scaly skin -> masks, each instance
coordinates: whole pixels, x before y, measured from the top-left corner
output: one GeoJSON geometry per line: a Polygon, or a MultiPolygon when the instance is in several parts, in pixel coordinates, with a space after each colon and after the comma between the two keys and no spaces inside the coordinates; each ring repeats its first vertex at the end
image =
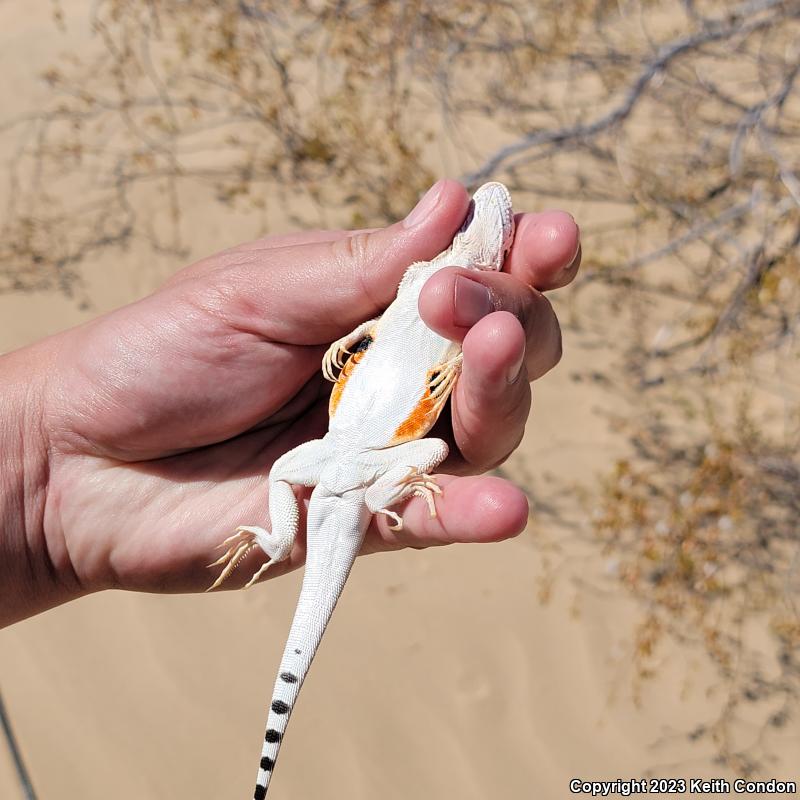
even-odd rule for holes
{"type": "Polygon", "coordinates": [[[270,559],[252,578],[252,585],[270,565],[288,558],[298,529],[299,513],[292,485],[314,486],[308,512],[306,565],[303,584],[273,693],[254,798],[262,800],[266,793],[291,710],[362,542],[372,514],[385,513],[400,529],[403,521],[390,507],[415,494],[426,499],[432,516],[436,515],[434,496],[441,491],[428,473],[442,462],[449,452],[444,440],[424,437],[437,420],[458,378],[461,364],[461,346],[431,331],[419,318],[418,303],[421,288],[430,277],[445,266],[499,270],[514,238],[514,221],[509,193],[501,183],[488,183],[475,192],[469,214],[450,247],[431,261],[412,264],[403,276],[396,298],[380,318],[366,322],[331,346],[323,359],[323,373],[333,380],[335,367],[342,367],[331,395],[329,432],[321,439],[304,443],[276,461],[269,475],[269,506],[272,531],[245,525],[224,543],[227,550],[215,564],[225,566],[212,588],[218,586],[253,547],[260,546],[270,559]]]}

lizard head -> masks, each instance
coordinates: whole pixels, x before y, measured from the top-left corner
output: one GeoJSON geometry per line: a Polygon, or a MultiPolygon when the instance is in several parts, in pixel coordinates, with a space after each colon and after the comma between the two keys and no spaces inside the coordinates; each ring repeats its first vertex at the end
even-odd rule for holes
{"type": "Polygon", "coordinates": [[[474,194],[465,220],[453,241],[451,253],[475,268],[497,270],[501,269],[505,257],[512,244],[514,235],[514,219],[510,194],[505,186],[498,182],[489,182],[481,186],[474,194]]]}

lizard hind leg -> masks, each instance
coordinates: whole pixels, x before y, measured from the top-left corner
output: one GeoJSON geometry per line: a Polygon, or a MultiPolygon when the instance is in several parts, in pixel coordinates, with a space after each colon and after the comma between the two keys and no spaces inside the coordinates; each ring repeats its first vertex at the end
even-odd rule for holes
{"type": "Polygon", "coordinates": [[[227,548],[226,552],[208,567],[223,566],[223,570],[208,591],[221,585],[253,549],[260,548],[270,559],[259,568],[244,588],[249,588],[263,576],[271,564],[288,559],[298,531],[300,518],[298,503],[291,485],[311,486],[318,483],[322,466],[327,459],[328,450],[323,440],[313,440],[304,443],[285,454],[274,463],[269,478],[269,508],[272,531],[256,526],[241,526],[219,546],[227,548]]]}
{"type": "Polygon", "coordinates": [[[295,495],[289,482],[279,481],[271,481],[269,503],[273,529],[271,532],[258,526],[240,526],[234,535],[225,540],[221,546],[229,545],[227,551],[208,567],[224,565],[223,570],[207,591],[211,591],[223,583],[253,549],[260,548],[270,559],[261,566],[244,587],[249,588],[261,578],[271,564],[287,559],[291,552],[298,529],[299,517],[295,495]]]}
{"type": "Polygon", "coordinates": [[[390,530],[403,530],[403,518],[389,507],[413,496],[420,496],[426,501],[431,518],[436,518],[435,495],[443,493],[434,477],[427,473],[446,458],[448,450],[447,444],[441,439],[428,438],[404,443],[384,452],[378,451],[372,454],[401,464],[390,468],[368,488],[365,497],[365,503],[372,513],[381,513],[392,519],[394,524],[389,524],[390,530]]]}
{"type": "Polygon", "coordinates": [[[252,550],[260,547],[270,559],[259,568],[243,588],[250,588],[258,581],[272,564],[287,559],[290,553],[294,542],[295,532],[281,534],[277,533],[271,533],[263,528],[255,526],[240,526],[234,535],[225,540],[220,547],[229,545],[228,549],[219,559],[208,565],[209,568],[224,565],[223,570],[211,586],[205,591],[210,591],[221,585],[239,565],[252,550]]]}

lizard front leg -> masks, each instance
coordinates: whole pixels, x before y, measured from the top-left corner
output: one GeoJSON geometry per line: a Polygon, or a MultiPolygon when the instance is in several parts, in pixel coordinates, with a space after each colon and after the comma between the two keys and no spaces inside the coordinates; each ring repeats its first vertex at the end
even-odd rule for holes
{"type": "Polygon", "coordinates": [[[387,469],[365,492],[365,502],[371,513],[383,513],[394,521],[394,525],[390,525],[391,530],[401,530],[403,525],[401,516],[388,508],[412,496],[419,496],[426,500],[432,518],[436,516],[434,498],[435,494],[440,494],[441,490],[429,472],[441,463],[448,455],[448,446],[443,440],[435,438],[427,438],[408,442],[383,450],[371,452],[371,457],[386,465],[387,469]]]}
{"type": "Polygon", "coordinates": [[[366,338],[374,328],[380,317],[365,321],[348,334],[333,342],[323,356],[322,371],[325,378],[332,382],[337,382],[334,373],[335,368],[342,368],[344,362],[342,356],[351,354],[349,348],[366,338]]]}
{"type": "Polygon", "coordinates": [[[299,511],[292,485],[313,486],[317,484],[328,450],[322,440],[313,440],[302,444],[282,456],[274,463],[269,476],[269,496],[268,500],[272,531],[256,526],[240,526],[234,534],[223,542],[221,547],[228,547],[227,551],[208,567],[224,565],[222,572],[208,591],[221,585],[250,551],[258,545],[270,558],[252,577],[245,588],[249,588],[261,578],[271,564],[285,560],[289,556],[297,534],[299,522],[299,511]]]}
{"type": "Polygon", "coordinates": [[[461,373],[463,361],[463,353],[459,350],[450,358],[440,364],[431,371],[427,386],[430,397],[434,400],[433,411],[438,418],[461,373]]]}

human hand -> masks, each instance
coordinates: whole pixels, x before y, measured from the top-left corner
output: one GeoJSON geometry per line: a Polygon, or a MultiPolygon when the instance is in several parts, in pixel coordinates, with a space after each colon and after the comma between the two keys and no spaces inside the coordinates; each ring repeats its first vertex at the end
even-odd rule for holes
{"type": "MultiPolygon", "coordinates": [[[[299,443],[325,434],[329,387],[320,374],[321,358],[329,343],[368,318],[379,315],[393,299],[399,279],[410,262],[430,259],[448,245],[466,212],[470,197],[458,182],[439,181],[406,220],[383,230],[364,232],[321,231],[274,236],[224,251],[181,271],[153,295],[30,348],[37,363],[38,426],[46,440],[47,484],[33,536],[32,571],[59,583],[64,599],[109,587],[151,591],[205,590],[215,576],[205,567],[216,557],[215,549],[238,525],[263,523],[267,514],[266,477],[274,460],[299,443]]],[[[443,465],[437,518],[430,518],[424,501],[412,498],[402,510],[404,531],[391,531],[383,517],[372,521],[363,549],[368,552],[462,541],[496,541],[519,533],[527,520],[527,502],[521,490],[500,478],[476,475],[502,462],[521,440],[530,404],[529,382],[553,367],[561,355],[558,321],[541,291],[564,285],[573,278],[579,263],[578,228],[565,212],[517,215],[517,236],[502,273],[444,269],[429,281],[419,302],[422,319],[441,334],[464,343],[463,371],[452,398],[452,420],[441,419],[433,433],[451,441],[451,456],[443,465]]],[[[300,535],[290,558],[266,574],[277,575],[304,562],[304,542],[300,535]]],[[[262,556],[251,553],[229,583],[241,586],[259,564],[262,556]]]]}

